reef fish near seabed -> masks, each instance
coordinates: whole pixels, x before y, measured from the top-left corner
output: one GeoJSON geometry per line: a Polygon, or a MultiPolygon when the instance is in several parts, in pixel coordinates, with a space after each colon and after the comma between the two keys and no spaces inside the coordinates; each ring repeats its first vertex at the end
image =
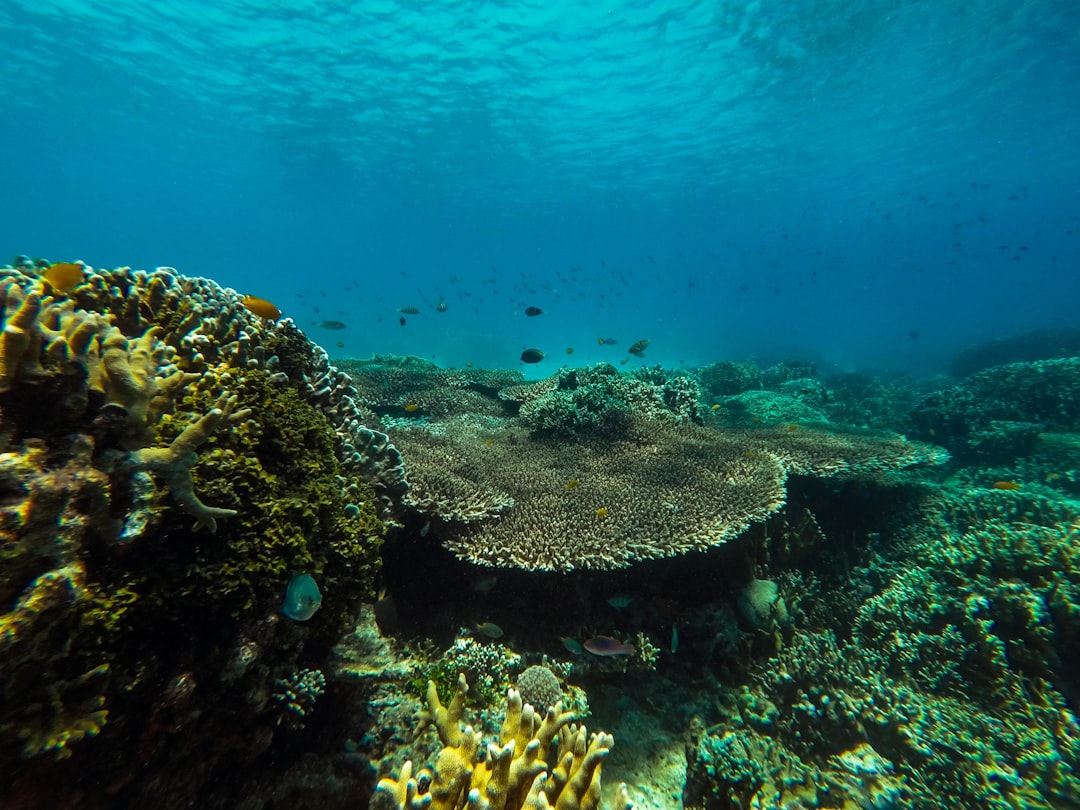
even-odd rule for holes
{"type": "Polygon", "coordinates": [[[301,574],[293,577],[287,586],[285,598],[280,611],[285,616],[294,621],[307,621],[320,609],[322,601],[322,596],[313,577],[308,574],[301,574]]]}

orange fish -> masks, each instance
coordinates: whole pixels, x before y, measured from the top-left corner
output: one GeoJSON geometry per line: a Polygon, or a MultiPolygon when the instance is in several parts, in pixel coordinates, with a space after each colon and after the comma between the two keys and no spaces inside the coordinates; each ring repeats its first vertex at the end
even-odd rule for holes
{"type": "Polygon", "coordinates": [[[790,432],[794,432],[798,430],[799,426],[796,424],[791,424],[786,428],[790,432]]]}
{"type": "Polygon", "coordinates": [[[1015,481],[1007,480],[994,482],[991,487],[992,489],[1008,491],[1012,491],[1020,489],[1021,485],[1015,481]]]}
{"type": "Polygon", "coordinates": [[[249,295],[244,295],[241,300],[241,304],[247,309],[258,317],[272,320],[276,320],[281,317],[281,312],[275,305],[264,299],[249,295]]]}
{"type": "Polygon", "coordinates": [[[55,290],[62,293],[68,293],[84,280],[84,267],[81,263],[64,262],[51,264],[40,276],[55,290]]]}

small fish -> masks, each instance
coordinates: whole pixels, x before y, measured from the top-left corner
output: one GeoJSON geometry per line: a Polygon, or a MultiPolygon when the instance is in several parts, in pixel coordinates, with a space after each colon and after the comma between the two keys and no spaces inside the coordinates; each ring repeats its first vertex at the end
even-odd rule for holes
{"type": "Polygon", "coordinates": [[[677,626],[673,625],[672,630],[670,646],[670,650],[673,655],[677,652],[679,640],[677,630],[677,626]]]}
{"type": "Polygon", "coordinates": [[[440,299],[436,307],[436,311],[441,313],[446,312],[448,308],[448,304],[444,299],[440,299]]]}
{"type": "Polygon", "coordinates": [[[346,346],[345,345],[343,341],[339,341],[335,344],[337,348],[343,348],[346,346]]]}
{"type": "Polygon", "coordinates": [[[606,636],[596,636],[586,641],[583,646],[586,651],[598,656],[608,656],[633,655],[635,651],[634,645],[624,644],[616,639],[606,636]]]}
{"type": "Polygon", "coordinates": [[[308,574],[301,574],[293,577],[288,584],[284,600],[280,612],[288,618],[294,621],[307,621],[321,608],[322,596],[313,577],[308,574]]]}
{"type": "Polygon", "coordinates": [[[466,369],[467,368],[471,368],[473,367],[473,363],[471,361],[467,361],[465,364],[466,369]]]}
{"type": "Polygon", "coordinates": [[[542,314],[542,310],[540,308],[533,306],[529,306],[524,310],[524,314],[529,317],[533,317],[538,316],[542,314]]]}
{"type": "Polygon", "coordinates": [[[408,413],[412,413],[416,412],[420,408],[419,404],[415,403],[409,403],[404,406],[404,410],[408,413]]]}
{"type": "Polygon", "coordinates": [[[611,596],[606,600],[609,605],[618,610],[627,609],[634,601],[633,595],[622,593],[611,596]]]}
{"type": "Polygon", "coordinates": [[[68,293],[84,280],[84,267],[81,263],[64,262],[50,264],[40,275],[54,290],[63,293],[68,293]]]}
{"type": "Polygon", "coordinates": [[[493,447],[494,441],[492,438],[488,438],[485,443],[485,446],[489,448],[493,447]]]}
{"type": "Polygon", "coordinates": [[[629,353],[640,358],[644,356],[644,352],[651,342],[651,339],[640,339],[631,345],[628,350],[629,353]]]}
{"type": "Polygon", "coordinates": [[[798,430],[799,426],[796,424],[789,424],[786,429],[790,432],[794,432],[798,430]]]}
{"type": "Polygon", "coordinates": [[[398,614],[395,601],[384,587],[379,589],[376,601],[373,606],[373,611],[376,624],[380,634],[384,636],[393,634],[397,628],[398,622],[398,614]]]}
{"type": "Polygon", "coordinates": [[[568,491],[575,489],[580,483],[578,479],[572,479],[566,483],[565,488],[568,491]]]}
{"type": "Polygon", "coordinates": [[[720,410],[721,406],[720,404],[713,404],[710,409],[714,412],[720,410]]]}
{"type": "Polygon", "coordinates": [[[629,358],[623,358],[620,362],[620,364],[624,365],[628,362],[629,358]]]}
{"type": "Polygon", "coordinates": [[[1020,489],[1021,485],[1015,481],[1009,480],[1001,480],[1003,481],[998,481],[992,484],[991,488],[996,490],[1013,491],[1020,489]]]}
{"type": "Polygon", "coordinates": [[[571,355],[574,353],[574,349],[572,347],[568,347],[565,351],[566,355],[571,355]]]}
{"type": "Polygon", "coordinates": [[[488,638],[495,639],[503,637],[504,633],[503,629],[498,625],[491,622],[483,622],[478,624],[474,627],[474,631],[488,638]]]}
{"type": "Polygon", "coordinates": [[[244,295],[241,299],[241,305],[258,317],[271,320],[276,320],[281,317],[281,313],[279,309],[269,301],[265,299],[250,295],[244,295]]]}
{"type": "Polygon", "coordinates": [[[611,346],[619,344],[617,340],[613,338],[600,338],[598,341],[599,345],[611,346]]]}
{"type": "Polygon", "coordinates": [[[1044,477],[1044,481],[1048,483],[1056,481],[1061,478],[1061,474],[1054,472],[1049,472],[1044,477]]]}
{"type": "Polygon", "coordinates": [[[492,575],[483,576],[473,581],[471,586],[474,591],[481,593],[487,593],[494,589],[497,583],[497,576],[492,574],[492,575]]]}
{"type": "Polygon", "coordinates": [[[523,351],[520,358],[523,363],[538,363],[545,359],[545,355],[540,349],[531,348],[523,351]]]}
{"type": "Polygon", "coordinates": [[[342,330],[346,328],[346,324],[337,320],[325,320],[316,324],[321,328],[322,328],[334,331],[342,330]]]}
{"type": "Polygon", "coordinates": [[[569,652],[576,655],[584,654],[585,650],[581,643],[570,637],[561,637],[559,640],[565,649],[569,652]]]}
{"type": "Polygon", "coordinates": [[[608,517],[608,511],[606,507],[600,507],[595,510],[595,514],[597,517],[602,519],[608,517]]]}
{"type": "Polygon", "coordinates": [[[399,325],[402,326],[402,327],[406,325],[406,321],[405,317],[400,317],[399,320],[399,325]]]}
{"type": "Polygon", "coordinates": [[[406,315],[416,315],[420,314],[420,310],[418,308],[411,306],[406,306],[398,309],[399,313],[406,315]]]}

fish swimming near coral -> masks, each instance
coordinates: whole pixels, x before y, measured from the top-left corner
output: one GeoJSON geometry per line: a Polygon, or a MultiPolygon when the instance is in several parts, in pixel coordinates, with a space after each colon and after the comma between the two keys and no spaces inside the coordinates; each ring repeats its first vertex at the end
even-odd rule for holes
{"type": "Polygon", "coordinates": [[[474,627],[474,631],[488,638],[493,639],[501,638],[504,634],[503,629],[495,623],[489,622],[483,622],[478,624],[474,627]]]}
{"type": "Polygon", "coordinates": [[[545,359],[545,355],[540,349],[531,348],[523,351],[520,358],[523,363],[538,363],[545,359]]]}
{"type": "Polygon", "coordinates": [[[325,320],[315,324],[321,328],[333,331],[342,330],[346,328],[346,324],[337,320],[325,320]]]}
{"type": "Polygon", "coordinates": [[[265,299],[250,295],[244,295],[241,300],[241,304],[249,311],[261,318],[272,320],[278,320],[281,316],[281,312],[274,304],[265,299]]]}
{"type": "Polygon", "coordinates": [[[625,644],[613,638],[606,636],[596,636],[586,641],[583,646],[586,651],[598,656],[610,656],[633,655],[635,651],[634,645],[625,644]]]}
{"type": "Polygon", "coordinates": [[[580,483],[579,479],[571,479],[566,483],[565,488],[568,491],[575,489],[580,483]]]}
{"type": "Polygon", "coordinates": [[[288,584],[284,601],[280,610],[283,615],[294,621],[307,621],[321,608],[322,596],[313,577],[308,574],[301,574],[293,577],[288,584]]]}
{"type": "Polygon", "coordinates": [[[633,603],[634,599],[632,595],[624,593],[612,595],[606,600],[609,605],[614,608],[620,610],[627,608],[633,603]]]}
{"type": "Polygon", "coordinates": [[[442,313],[448,311],[448,304],[444,299],[440,299],[436,307],[436,311],[442,313]]]}
{"type": "Polygon", "coordinates": [[[399,313],[406,315],[416,315],[420,314],[420,310],[416,307],[412,306],[406,306],[398,309],[399,313]]]}
{"type": "Polygon", "coordinates": [[[617,345],[618,341],[613,338],[602,338],[598,339],[598,345],[610,346],[617,345]]]}
{"type": "Polygon", "coordinates": [[[540,308],[533,306],[529,306],[524,310],[524,314],[529,317],[533,317],[538,316],[542,314],[542,310],[540,308]]]}
{"type": "Polygon", "coordinates": [[[564,648],[569,652],[576,655],[584,654],[585,650],[581,643],[570,637],[561,637],[560,641],[564,648]]]}
{"type": "Polygon", "coordinates": [[[643,357],[645,349],[650,345],[651,341],[650,339],[640,339],[631,345],[628,350],[629,353],[638,357],[643,357]]]}
{"type": "Polygon", "coordinates": [[[996,481],[991,485],[991,489],[1006,491],[1014,491],[1020,489],[1021,485],[1014,481],[1008,480],[996,481]]]}
{"type": "Polygon", "coordinates": [[[41,277],[55,290],[62,293],[68,293],[84,280],[84,266],[80,263],[62,262],[51,264],[41,273],[41,277]]]}

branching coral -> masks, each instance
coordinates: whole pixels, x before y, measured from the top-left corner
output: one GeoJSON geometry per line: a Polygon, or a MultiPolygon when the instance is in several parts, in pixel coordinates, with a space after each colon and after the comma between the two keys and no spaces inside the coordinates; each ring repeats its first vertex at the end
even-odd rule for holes
{"type": "MultiPolygon", "coordinates": [[[[450,707],[441,706],[433,683],[428,687],[428,710],[421,719],[422,725],[434,725],[445,748],[438,754],[432,773],[422,781],[430,784],[430,793],[421,791],[413,775],[413,762],[406,762],[398,778],[381,779],[371,802],[372,810],[412,810],[423,807],[444,810],[467,807],[479,810],[587,810],[600,806],[601,768],[615,740],[603,732],[589,736],[584,726],[570,725],[573,715],[561,711],[561,703],[548,708],[541,718],[512,688],[508,692],[505,712],[497,743],[490,743],[481,758],[482,736],[470,726],[462,726],[464,700],[468,687],[462,675],[450,707]],[[557,753],[552,767],[547,760],[557,742],[557,753]]],[[[619,789],[620,805],[629,808],[625,785],[619,789]]]]}
{"type": "Polygon", "coordinates": [[[196,518],[196,524],[214,533],[217,528],[216,519],[236,515],[236,510],[211,507],[202,503],[195,493],[191,470],[197,460],[196,448],[207,440],[220,425],[232,426],[248,418],[252,414],[250,409],[235,410],[237,399],[222,393],[215,406],[199,419],[191,424],[167,446],[143,448],[126,455],[119,461],[118,468],[131,473],[145,470],[157,474],[165,480],[174,499],[186,512],[196,518]]]}

